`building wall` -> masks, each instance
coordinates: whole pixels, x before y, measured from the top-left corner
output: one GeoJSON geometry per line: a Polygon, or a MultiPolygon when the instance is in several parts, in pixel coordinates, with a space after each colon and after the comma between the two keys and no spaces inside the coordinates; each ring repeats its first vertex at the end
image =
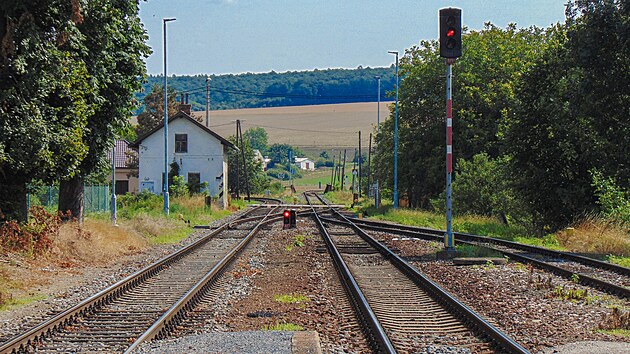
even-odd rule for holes
{"type": "Polygon", "coordinates": [[[311,170],[311,171],[315,170],[315,164],[313,161],[309,160],[303,160],[305,161],[301,161],[299,164],[300,169],[305,170],[311,170]],[[307,166],[308,163],[308,168],[307,166]]]}
{"type": "MultiPolygon", "coordinates": [[[[218,196],[220,192],[220,184],[224,186],[224,196],[226,196],[227,184],[225,180],[227,175],[227,158],[224,147],[218,139],[204,131],[186,119],[180,118],[169,123],[168,160],[169,165],[175,160],[180,166],[180,173],[188,183],[188,172],[199,173],[201,182],[208,182],[208,191],[211,196],[218,196]],[[188,153],[175,153],[175,134],[188,134],[188,153]],[[222,176],[221,180],[216,178],[222,176]]],[[[139,147],[139,170],[140,190],[153,188],[153,193],[162,194],[162,174],[164,170],[164,132],[162,128],[143,140],[139,147]]]]}
{"type": "MultiPolygon", "coordinates": [[[[139,192],[139,181],[138,177],[134,177],[133,174],[138,172],[128,168],[116,168],[116,181],[128,181],[128,192],[134,194],[139,192]]],[[[109,184],[111,182],[111,174],[108,174],[106,178],[109,184]]]]}

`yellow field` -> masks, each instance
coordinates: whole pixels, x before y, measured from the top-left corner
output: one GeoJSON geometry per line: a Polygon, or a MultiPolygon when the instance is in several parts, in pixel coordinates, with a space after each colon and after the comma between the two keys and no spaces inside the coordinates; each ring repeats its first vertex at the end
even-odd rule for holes
{"type": "MultiPolygon", "coordinates": [[[[377,122],[377,103],[373,102],[363,103],[282,107],[211,111],[209,128],[225,138],[235,133],[235,120],[241,120],[242,130],[254,127],[262,127],[267,131],[269,138],[269,144],[278,143],[286,143],[301,148],[306,151],[336,150],[346,148],[351,157],[358,145],[358,131],[362,131],[362,142],[363,148],[367,152],[369,137],[377,122]]],[[[381,124],[388,115],[390,102],[381,102],[381,124]]],[[[195,116],[203,118],[205,123],[205,111],[201,112],[194,112],[195,116]]]]}

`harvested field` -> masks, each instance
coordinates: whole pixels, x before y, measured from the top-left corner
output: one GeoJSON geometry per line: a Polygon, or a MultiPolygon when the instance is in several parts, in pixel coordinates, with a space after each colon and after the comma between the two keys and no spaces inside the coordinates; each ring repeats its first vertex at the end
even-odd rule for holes
{"type": "MultiPolygon", "coordinates": [[[[278,143],[285,143],[302,148],[306,152],[311,151],[320,153],[322,149],[332,150],[346,147],[351,153],[358,144],[358,131],[362,131],[362,143],[367,152],[369,140],[369,135],[377,124],[377,103],[373,102],[361,103],[280,107],[214,111],[210,111],[210,128],[221,136],[227,137],[234,134],[235,128],[234,120],[241,119],[243,130],[254,127],[262,127],[267,131],[269,138],[269,144],[278,143]]],[[[390,102],[381,102],[381,124],[388,115],[390,102]]],[[[205,112],[193,112],[195,116],[205,118],[205,112]]]]}

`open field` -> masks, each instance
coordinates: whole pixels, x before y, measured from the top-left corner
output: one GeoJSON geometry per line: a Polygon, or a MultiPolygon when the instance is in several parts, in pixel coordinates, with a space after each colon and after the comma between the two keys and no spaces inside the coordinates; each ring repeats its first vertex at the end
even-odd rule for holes
{"type": "MultiPolygon", "coordinates": [[[[267,131],[269,138],[269,144],[278,143],[285,143],[302,148],[305,152],[317,155],[324,149],[331,151],[346,148],[351,156],[358,145],[358,131],[362,131],[362,144],[366,151],[369,143],[369,135],[377,124],[377,103],[373,102],[361,103],[282,107],[210,111],[210,128],[221,136],[227,137],[235,134],[235,120],[240,119],[243,131],[253,127],[262,127],[267,131]]],[[[381,123],[388,115],[390,102],[381,102],[381,123]]],[[[205,111],[193,112],[195,116],[205,118],[205,111]]]]}

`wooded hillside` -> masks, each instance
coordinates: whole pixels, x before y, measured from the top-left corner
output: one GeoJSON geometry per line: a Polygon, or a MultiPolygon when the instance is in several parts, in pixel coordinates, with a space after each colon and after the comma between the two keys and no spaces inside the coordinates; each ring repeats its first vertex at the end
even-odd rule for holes
{"type": "MultiPolygon", "coordinates": [[[[395,88],[395,68],[364,68],[360,67],[356,69],[333,69],[306,71],[296,71],[281,73],[272,72],[253,74],[255,73],[216,75],[211,75],[210,90],[211,110],[269,107],[377,101],[377,81],[374,76],[381,76],[381,100],[389,99],[387,93],[395,88]]],[[[197,75],[193,76],[169,76],[168,81],[169,87],[180,93],[188,93],[194,110],[205,110],[206,88],[206,75],[197,75]]],[[[141,103],[144,96],[151,92],[151,87],[156,84],[162,85],[164,77],[150,75],[143,85],[143,91],[135,96],[141,103]]]]}

